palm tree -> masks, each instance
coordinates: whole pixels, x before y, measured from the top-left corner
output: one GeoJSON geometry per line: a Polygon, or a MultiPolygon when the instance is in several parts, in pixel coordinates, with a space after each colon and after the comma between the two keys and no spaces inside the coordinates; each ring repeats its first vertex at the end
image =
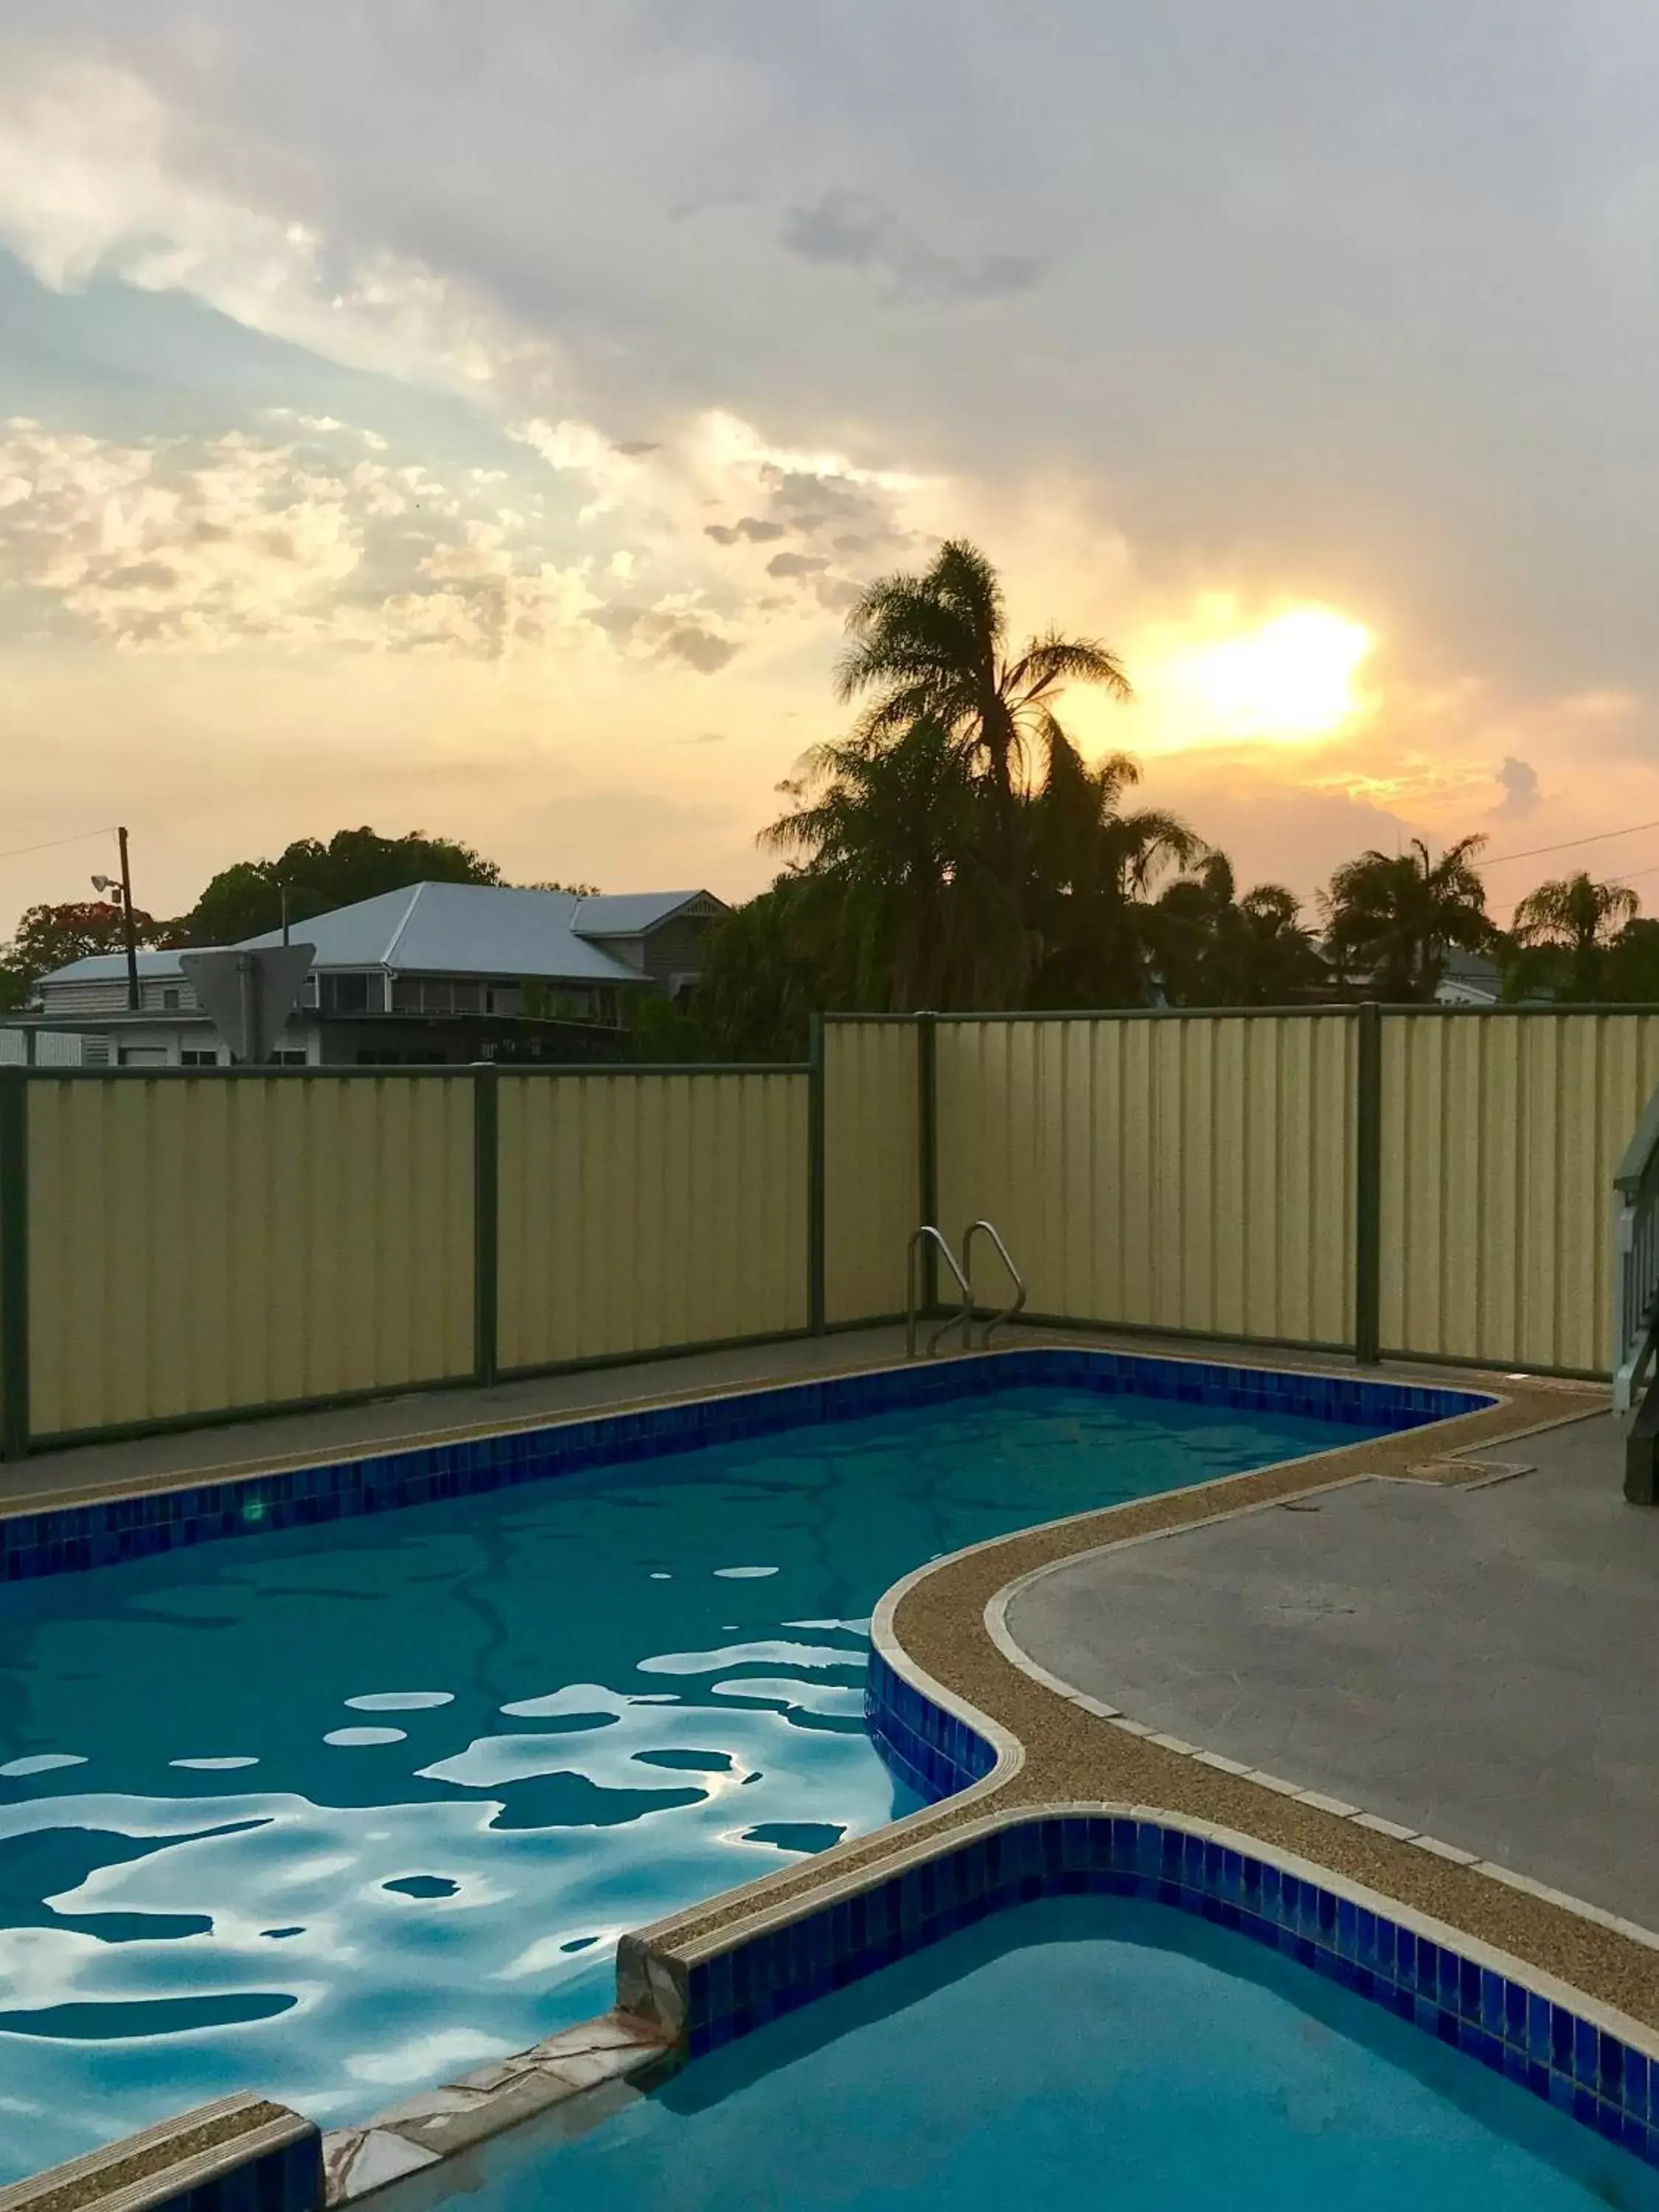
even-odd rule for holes
{"type": "Polygon", "coordinates": [[[1480,951],[1492,942],[1494,933],[1485,908],[1485,888],[1473,861],[1486,839],[1473,835],[1460,840],[1435,860],[1425,842],[1414,838],[1407,852],[1392,857],[1373,848],[1337,869],[1320,902],[1327,921],[1328,946],[1340,968],[1356,963],[1370,969],[1373,991],[1388,1001],[1432,999],[1451,945],[1480,951]]]}
{"type": "Polygon", "coordinates": [[[1281,1006],[1297,1003],[1316,994],[1325,979],[1311,933],[1302,922],[1299,900],[1287,887],[1267,882],[1237,896],[1234,872],[1224,853],[1211,853],[1195,874],[1183,876],[1168,887],[1145,913],[1146,930],[1157,972],[1172,1003],[1187,1006],[1281,1006]]]}
{"type": "Polygon", "coordinates": [[[1033,638],[1012,659],[1006,649],[1006,616],[1000,583],[991,563],[977,548],[960,539],[946,542],[925,574],[890,574],[870,584],[847,617],[852,642],[836,672],[837,690],[843,701],[870,693],[857,734],[867,739],[889,742],[921,720],[935,723],[970,769],[988,777],[999,860],[1005,877],[1016,866],[1018,796],[1028,789],[1034,756],[1073,750],[1054,709],[1066,682],[1098,683],[1122,700],[1132,696],[1130,684],[1116,657],[1098,641],[1066,638],[1055,629],[1033,638]]]}
{"type": "Polygon", "coordinates": [[[814,748],[805,757],[799,775],[779,788],[796,803],[762,833],[761,842],[788,855],[836,894],[836,927],[860,1003],[897,1011],[963,1002],[995,987],[981,952],[1002,947],[1002,965],[1018,925],[1005,890],[987,879],[975,858],[983,843],[984,797],[959,753],[937,723],[926,718],[889,742],[866,732],[814,748]],[[1000,900],[1000,915],[983,912],[1000,900]]]}
{"type": "Polygon", "coordinates": [[[1567,977],[1561,996],[1578,1002],[1596,998],[1609,947],[1639,912],[1639,898],[1626,884],[1596,881],[1582,871],[1570,878],[1542,883],[1516,905],[1513,936],[1521,947],[1556,950],[1566,956],[1567,977]]]}
{"type": "Polygon", "coordinates": [[[1144,1003],[1147,982],[1144,921],[1151,885],[1167,866],[1189,866],[1207,849],[1181,817],[1159,809],[1123,810],[1123,793],[1140,779],[1134,760],[1119,753],[1090,768],[1065,744],[1052,750],[1043,781],[1029,805],[1030,875],[1028,901],[1039,958],[1030,987],[1030,1003],[1049,1006],[1121,1006],[1144,1003]]]}

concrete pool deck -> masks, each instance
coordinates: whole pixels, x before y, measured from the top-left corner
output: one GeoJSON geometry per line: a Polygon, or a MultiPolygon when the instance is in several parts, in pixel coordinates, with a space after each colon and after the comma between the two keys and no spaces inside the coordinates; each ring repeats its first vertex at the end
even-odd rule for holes
{"type": "Polygon", "coordinates": [[[1072,1562],[1025,1585],[1006,1610],[1007,1636],[1049,1674],[1162,1733],[1289,1779],[1659,1929],[1659,1732],[1648,1659],[1659,1599],[1659,1518],[1633,1511],[1619,1495],[1617,1432],[1601,1413],[1517,1445],[1533,1472],[1460,1491],[1376,1480],[1072,1562]]]}

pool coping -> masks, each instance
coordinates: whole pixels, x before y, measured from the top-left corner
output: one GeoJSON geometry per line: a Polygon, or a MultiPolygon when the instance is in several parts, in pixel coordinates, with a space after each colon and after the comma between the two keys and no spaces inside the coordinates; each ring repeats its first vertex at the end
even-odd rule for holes
{"type": "MultiPolygon", "coordinates": [[[[667,1989],[653,1992],[651,1966],[711,1947],[710,1956],[754,1927],[789,1924],[814,1911],[824,1897],[884,1880],[894,1866],[939,1856],[971,1821],[988,1818],[1002,1827],[1030,1820],[1043,1806],[1152,1805],[1153,1797],[1043,1793],[1027,1735],[984,1710],[945,1664],[926,1664],[902,1638],[901,1612],[943,1576],[1036,1540],[1057,1540],[1155,1507],[1182,1515],[1182,1503],[1269,1481],[1281,1496],[1331,1485],[1318,1471],[1356,1454],[1410,1451],[1409,1480],[1445,1480],[1449,1460],[1425,1461],[1425,1444],[1449,1450],[1574,1419],[1607,1395],[1591,1388],[1451,1369],[1375,1374],[1304,1359],[1251,1358],[1252,1346],[1172,1346],[1101,1334],[1034,1329],[1003,1346],[927,1363],[933,1370],[1050,1350],[1114,1354],[1141,1363],[1195,1367],[1480,1397],[1481,1405],[1398,1431],[1124,1504],[1048,1521],[929,1562],[883,1595],[872,1625],[872,1671],[884,1666],[957,1733],[959,1746],[980,1742],[987,1757],[956,1794],[814,1858],[727,1891],[624,1937],[618,1958],[618,2008],[441,2089],[421,2093],[357,2127],[334,2130],[322,2139],[329,2203],[354,2201],[568,2099],[573,2125],[594,2102],[636,2095],[680,2055],[652,2011],[667,1989]],[[1559,1413],[1564,1390],[1578,1409],[1559,1413]]],[[[148,1479],[66,1503],[63,1496],[3,1501],[0,1527],[30,1515],[89,1511],[164,1494],[252,1483],[507,1438],[599,1425],[617,1431],[676,1408],[817,1391],[916,1373],[917,1364],[888,1358],[824,1372],[732,1381],[721,1385],[392,1442],[372,1440],[352,1450],[148,1479]]],[[[1158,1818],[1196,1835],[1193,1815],[1174,1805],[1158,1818]]],[[[1261,1838],[1231,1828],[1260,1855],[1261,1838]]],[[[132,2148],[131,2138],[107,2148],[111,2156],[132,2148]]],[[[63,2178],[54,2167],[27,2186],[63,2178]]],[[[939,1778],[921,1771],[915,1778],[932,1788],[939,1778]]],[[[891,1764],[896,1746],[878,1738],[891,1764]]]]}
{"type": "MultiPolygon", "coordinates": [[[[1659,1953],[1659,1931],[1480,1855],[1315,1789],[1155,1729],[1085,1692],[1040,1664],[1018,1641],[1007,1622],[1011,1608],[1030,1587],[1086,1559],[1100,1558],[1279,1508],[1283,1500],[1267,1500],[1096,1545],[1033,1568],[997,1592],[984,1608],[985,1632],[1007,1662],[1039,1686],[1119,1730],[1221,1774],[1237,1778],[1371,1832],[1475,1872],[1659,1953]]],[[[1474,1471],[1462,1487],[1475,1489],[1534,1471],[1526,1462],[1485,1460],[1462,1462],[1474,1471]]],[[[1418,1479],[1364,1473],[1344,1476],[1299,1493],[1299,1498],[1327,1495],[1367,1483],[1418,1479]]]]}

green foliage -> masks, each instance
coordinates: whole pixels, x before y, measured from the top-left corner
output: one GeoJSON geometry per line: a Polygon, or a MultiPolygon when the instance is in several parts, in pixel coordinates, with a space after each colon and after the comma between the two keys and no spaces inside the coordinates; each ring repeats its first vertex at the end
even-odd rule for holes
{"type": "Polygon", "coordinates": [[[1635,921],[1639,903],[1636,893],[1621,884],[1595,881],[1584,871],[1569,878],[1540,884],[1516,908],[1513,939],[1515,952],[1506,976],[1506,995],[1512,977],[1517,996],[1546,995],[1565,1002],[1589,1003],[1612,996],[1613,951],[1623,932],[1635,921]]]}
{"type": "MultiPolygon", "coordinates": [[[[11,942],[0,951],[0,1009],[10,1010],[26,1005],[37,979],[82,957],[125,952],[126,938],[119,906],[90,901],[60,904],[37,904],[23,911],[11,942]]],[[[149,949],[178,942],[174,927],[134,908],[133,921],[136,943],[149,949]]]]}
{"type": "Polygon", "coordinates": [[[888,576],[870,587],[848,619],[851,643],[838,675],[842,696],[867,700],[849,738],[814,750],[782,793],[793,803],[763,840],[794,864],[769,891],[713,933],[704,1014],[721,1036],[787,1039],[792,1054],[803,1046],[807,1011],[1138,1003],[1146,989],[1141,946],[1129,910],[1162,866],[1194,859],[1200,843],[1177,818],[1155,811],[1124,812],[1121,800],[1139,771],[1122,756],[1086,767],[1054,711],[1066,681],[1091,681],[1127,696],[1127,679],[1103,645],[1046,634],[1010,653],[1000,585],[982,554],[952,540],[922,577],[888,576]]]}
{"type": "Polygon", "coordinates": [[[1182,1006],[1286,1006],[1324,994],[1328,975],[1310,930],[1302,923],[1296,895],[1283,885],[1263,884],[1237,897],[1233,871],[1224,854],[1212,854],[1198,872],[1171,884],[1149,910],[1145,920],[1156,967],[1170,1003],[1182,1006]]]}
{"type": "Polygon", "coordinates": [[[179,926],[191,945],[228,945],[281,927],[284,888],[290,923],[424,881],[492,884],[501,883],[501,869],[464,844],[416,834],[388,839],[365,827],[338,831],[326,844],[311,838],[291,843],[277,859],[239,862],[214,877],[179,926]]]}
{"type": "Polygon", "coordinates": [[[1492,943],[1495,932],[1485,908],[1485,888],[1473,862],[1486,840],[1468,836],[1434,860],[1424,842],[1414,839],[1407,852],[1392,857],[1373,848],[1337,869],[1322,899],[1330,956],[1340,973],[1356,967],[1366,972],[1368,994],[1390,1004],[1432,1000],[1450,946],[1483,951],[1492,943]]]}
{"type": "Polygon", "coordinates": [[[1600,994],[1606,1003],[1624,1004],[1659,1003],[1659,921],[1635,916],[1628,921],[1606,953],[1600,994]]]}

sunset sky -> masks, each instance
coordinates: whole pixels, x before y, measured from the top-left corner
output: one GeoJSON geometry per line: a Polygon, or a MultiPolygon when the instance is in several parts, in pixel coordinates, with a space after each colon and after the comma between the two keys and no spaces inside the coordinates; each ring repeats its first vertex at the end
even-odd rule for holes
{"type": "MultiPolygon", "coordinates": [[[[751,892],[770,872],[753,839],[801,749],[843,726],[828,679],[855,588],[964,533],[1004,570],[1016,622],[1098,635],[1125,659],[1137,702],[1077,698],[1071,720],[1087,747],[1136,753],[1148,798],[1304,896],[1360,847],[1485,830],[1500,857],[1659,817],[1659,13],[1648,0],[1462,0],[1444,9],[1309,0],[5,0],[0,47],[0,852],[129,823],[140,905],[177,912],[219,866],[351,823],[462,836],[514,877],[751,892]]],[[[1541,875],[1589,863],[1659,902],[1659,827],[1489,872],[1498,914],[1541,875]]],[[[0,860],[0,934],[28,900],[79,896],[109,852],[98,840],[0,860]]]]}

